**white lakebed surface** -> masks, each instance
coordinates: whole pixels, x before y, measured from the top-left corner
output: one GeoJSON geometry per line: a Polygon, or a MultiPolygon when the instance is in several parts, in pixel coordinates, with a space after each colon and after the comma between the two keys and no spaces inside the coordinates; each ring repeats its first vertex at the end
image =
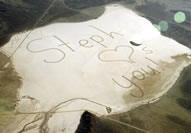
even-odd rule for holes
{"type": "Polygon", "coordinates": [[[14,121],[4,129],[4,133],[24,132],[25,129],[29,133],[38,133],[43,130],[52,133],[58,133],[64,131],[68,133],[74,133],[79,123],[80,117],[84,110],[88,110],[99,115],[110,115],[125,112],[140,105],[155,101],[167,92],[175,83],[184,67],[188,66],[191,62],[189,57],[191,53],[190,49],[169,38],[162,36],[158,30],[153,26],[151,22],[128,9],[118,5],[111,5],[106,8],[105,13],[97,19],[79,23],[57,23],[35,29],[31,31],[13,36],[11,40],[0,50],[11,57],[13,63],[16,71],[22,78],[23,84],[19,91],[20,102],[15,111],[26,114],[17,115],[14,121]],[[17,48],[26,36],[27,37],[19,48],[17,48]],[[25,127],[26,124],[31,122],[33,119],[34,122],[25,127]]]}

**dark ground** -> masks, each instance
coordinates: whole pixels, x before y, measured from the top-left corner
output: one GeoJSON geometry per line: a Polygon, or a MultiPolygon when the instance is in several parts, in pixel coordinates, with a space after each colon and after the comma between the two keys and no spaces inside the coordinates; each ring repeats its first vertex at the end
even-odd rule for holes
{"type": "MultiPolygon", "coordinates": [[[[153,24],[157,24],[162,20],[169,22],[169,27],[167,31],[161,33],[164,35],[174,39],[179,42],[188,47],[191,48],[191,0],[64,0],[56,0],[51,7],[49,11],[45,14],[44,13],[52,2],[51,0],[0,0],[0,43],[2,47],[9,39],[12,35],[32,29],[41,26],[57,22],[79,22],[97,18],[104,12],[104,5],[114,2],[118,2],[131,9],[137,12],[142,16],[148,18],[153,24]],[[177,11],[183,11],[187,17],[186,21],[180,24],[174,22],[173,17],[177,11]]],[[[182,74],[178,81],[170,91],[157,102],[139,107],[126,113],[114,116],[111,117],[121,121],[127,123],[154,133],[191,133],[191,66],[188,66],[182,74]]],[[[18,89],[21,84],[20,77],[16,75],[13,68],[10,65],[6,70],[2,69],[3,65],[10,61],[6,56],[0,53],[0,72],[0,79],[0,119],[5,121],[3,124],[7,123],[10,118],[4,118],[4,115],[1,115],[5,110],[9,113],[13,112],[17,98],[17,93],[18,89]],[[7,101],[12,104],[8,106],[7,101]],[[6,96],[6,100],[4,100],[6,96]]],[[[120,130],[114,131],[113,126],[107,125],[107,121],[102,122],[98,121],[93,123],[95,128],[97,123],[101,127],[100,123],[105,123],[107,128],[108,129],[99,130],[99,133],[141,133],[143,133],[132,128],[128,128],[123,126],[117,127],[120,130]]],[[[3,125],[0,121],[0,129],[3,125]]],[[[83,128],[85,128],[84,124],[83,128]]]]}

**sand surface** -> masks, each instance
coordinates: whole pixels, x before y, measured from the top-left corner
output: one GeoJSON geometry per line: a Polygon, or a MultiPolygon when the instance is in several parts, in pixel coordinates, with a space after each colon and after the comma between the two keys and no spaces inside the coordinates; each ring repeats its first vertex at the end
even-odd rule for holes
{"type": "MultiPolygon", "coordinates": [[[[149,21],[144,18],[140,17],[132,11],[117,5],[107,6],[105,13],[97,19],[79,23],[59,23],[53,24],[24,33],[13,36],[11,40],[1,49],[3,53],[10,56],[16,71],[22,79],[23,84],[20,89],[19,94],[20,102],[17,107],[17,112],[24,113],[41,112],[30,115],[26,118],[26,115],[19,115],[12,124],[7,127],[4,132],[21,132],[24,125],[32,120],[37,120],[36,126],[32,125],[28,132],[38,132],[41,130],[49,130],[51,132],[57,132],[63,130],[63,123],[66,133],[73,133],[78,125],[80,116],[83,111],[75,111],[71,114],[65,113],[57,114],[56,111],[88,110],[103,115],[121,113],[129,110],[143,104],[154,101],[167,92],[177,80],[183,68],[190,64],[190,60],[187,56],[191,54],[191,50],[173,40],[163,36],[157,30],[149,21]],[[20,38],[16,43],[12,43],[15,38],[20,38]],[[23,119],[25,118],[19,125],[15,124],[23,119]],[[50,120],[50,115],[54,116],[50,120]]],[[[9,67],[9,63],[3,67],[9,67]]]]}

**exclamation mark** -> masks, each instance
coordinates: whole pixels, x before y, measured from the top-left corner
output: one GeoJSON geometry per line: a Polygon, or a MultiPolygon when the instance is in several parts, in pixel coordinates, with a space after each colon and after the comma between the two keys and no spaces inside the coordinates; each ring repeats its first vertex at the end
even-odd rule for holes
{"type": "Polygon", "coordinates": [[[7,62],[4,66],[4,68],[7,68],[10,64],[10,62],[7,62]]]}

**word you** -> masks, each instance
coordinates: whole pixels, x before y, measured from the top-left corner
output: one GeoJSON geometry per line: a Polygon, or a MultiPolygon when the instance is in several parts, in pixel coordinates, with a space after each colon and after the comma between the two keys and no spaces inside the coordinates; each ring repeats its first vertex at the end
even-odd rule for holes
{"type": "MultiPolygon", "coordinates": [[[[146,69],[141,67],[139,70],[135,70],[131,72],[132,77],[131,79],[127,76],[125,74],[120,77],[126,81],[125,83],[120,82],[114,78],[112,78],[112,81],[120,87],[125,89],[129,89],[133,87],[133,89],[138,91],[139,92],[138,96],[136,93],[136,95],[132,93],[130,94],[131,96],[137,98],[141,98],[145,96],[143,95],[145,95],[142,87],[138,85],[135,81],[143,81],[143,83],[146,78],[146,76],[154,76],[161,73],[159,70],[157,70],[150,65],[147,65],[147,71],[146,69]]],[[[147,57],[144,58],[149,61],[155,65],[156,66],[158,66],[158,63],[157,63],[151,59],[147,57]]]]}

